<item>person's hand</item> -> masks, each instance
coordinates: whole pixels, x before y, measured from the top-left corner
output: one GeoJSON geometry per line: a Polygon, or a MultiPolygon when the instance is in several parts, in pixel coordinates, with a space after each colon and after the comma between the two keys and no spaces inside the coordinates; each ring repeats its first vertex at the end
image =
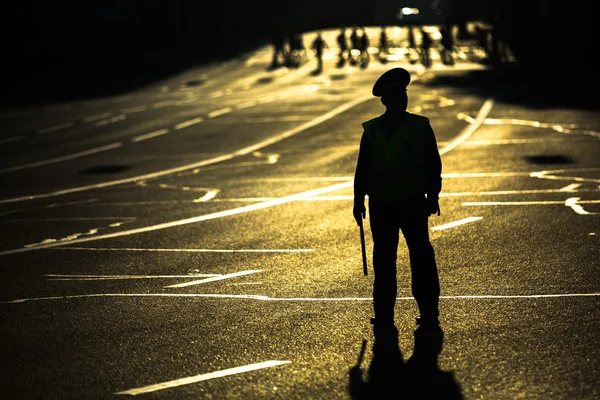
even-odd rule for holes
{"type": "Polygon", "coordinates": [[[353,215],[355,219],[358,226],[362,226],[362,219],[366,219],[366,210],[364,204],[364,200],[363,202],[359,201],[355,201],[354,204],[353,211],[353,215]]]}
{"type": "Polygon", "coordinates": [[[430,216],[436,214],[440,217],[440,211],[439,202],[437,197],[427,198],[427,202],[428,214],[430,216]]]}

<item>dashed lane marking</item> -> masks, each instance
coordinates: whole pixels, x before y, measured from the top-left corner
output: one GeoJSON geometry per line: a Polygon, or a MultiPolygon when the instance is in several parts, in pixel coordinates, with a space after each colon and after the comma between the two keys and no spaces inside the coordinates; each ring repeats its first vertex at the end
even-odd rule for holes
{"type": "Polygon", "coordinates": [[[233,109],[232,107],[226,107],[210,112],[208,115],[209,118],[213,118],[230,112],[234,110],[233,109]]]}
{"type": "Polygon", "coordinates": [[[82,119],[83,124],[84,123],[87,123],[103,119],[108,118],[112,116],[112,112],[105,112],[103,113],[102,113],[90,116],[82,119]]]}
{"type": "Polygon", "coordinates": [[[50,128],[41,129],[37,131],[37,135],[42,135],[58,131],[72,127],[75,125],[74,122],[68,122],[61,124],[49,127],[50,128]]]}
{"type": "Polygon", "coordinates": [[[138,142],[142,141],[169,133],[169,129],[161,129],[149,133],[137,136],[132,139],[131,138],[132,142],[138,142]]]}
{"type": "Polygon", "coordinates": [[[64,156],[54,158],[20,165],[10,167],[2,169],[0,169],[0,173],[4,173],[16,171],[31,168],[42,166],[65,161],[82,157],[97,153],[107,151],[124,146],[122,142],[117,142],[109,145],[98,147],[64,156]]]}
{"type": "Polygon", "coordinates": [[[17,136],[7,137],[9,138],[0,139],[0,144],[10,143],[13,142],[24,139],[27,136],[21,135],[15,135],[17,136]]]}
{"type": "Polygon", "coordinates": [[[202,117],[198,117],[176,124],[175,126],[175,130],[179,130],[196,124],[203,122],[204,119],[202,117]]]}

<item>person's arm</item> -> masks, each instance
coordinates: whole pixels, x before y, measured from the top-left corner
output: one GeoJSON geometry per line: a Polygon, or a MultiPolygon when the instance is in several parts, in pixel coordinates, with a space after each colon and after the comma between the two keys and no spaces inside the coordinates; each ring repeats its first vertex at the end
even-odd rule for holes
{"type": "Polygon", "coordinates": [[[358,226],[362,223],[361,218],[364,220],[366,211],[364,203],[365,197],[367,193],[368,166],[369,162],[370,146],[371,146],[364,131],[360,142],[359,153],[355,172],[354,183],[354,202],[353,213],[358,226]]]}
{"type": "Polygon", "coordinates": [[[437,145],[435,134],[428,119],[425,126],[425,136],[427,172],[427,186],[426,190],[429,206],[430,204],[430,214],[440,214],[438,201],[442,186],[442,166],[441,157],[437,145]]]}

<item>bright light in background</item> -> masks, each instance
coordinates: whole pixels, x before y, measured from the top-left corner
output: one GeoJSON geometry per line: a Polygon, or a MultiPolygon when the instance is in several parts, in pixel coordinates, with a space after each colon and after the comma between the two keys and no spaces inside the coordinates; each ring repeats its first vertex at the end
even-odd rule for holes
{"type": "Polygon", "coordinates": [[[416,8],[407,7],[403,7],[400,11],[399,16],[400,18],[405,15],[415,15],[419,14],[419,10],[416,8]]]}

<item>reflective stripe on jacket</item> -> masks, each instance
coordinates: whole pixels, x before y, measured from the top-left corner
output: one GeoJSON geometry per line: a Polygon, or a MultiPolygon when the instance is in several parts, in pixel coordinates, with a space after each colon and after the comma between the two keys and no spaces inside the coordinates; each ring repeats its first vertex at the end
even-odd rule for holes
{"type": "Polygon", "coordinates": [[[372,145],[368,170],[367,191],[369,198],[393,203],[426,193],[427,185],[426,146],[424,135],[424,128],[428,119],[423,116],[406,112],[400,125],[390,138],[380,126],[380,116],[363,123],[363,127],[369,141],[372,145]]]}

